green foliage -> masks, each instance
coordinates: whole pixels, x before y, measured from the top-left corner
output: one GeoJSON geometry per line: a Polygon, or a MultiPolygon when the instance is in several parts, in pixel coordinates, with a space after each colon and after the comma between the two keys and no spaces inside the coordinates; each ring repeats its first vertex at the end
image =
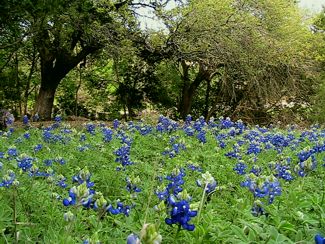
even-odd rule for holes
{"type": "Polygon", "coordinates": [[[280,154],[276,149],[263,149],[261,153],[253,156],[245,153],[251,141],[240,147],[242,158],[249,168],[254,165],[261,166],[265,175],[275,174],[269,166],[273,161],[278,163],[291,157],[291,163],[297,165],[297,153],[308,146],[322,145],[324,141],[321,130],[313,129],[307,131],[271,129],[263,133],[259,131],[266,128],[253,127],[243,133],[225,138],[226,147],[221,149],[215,136],[231,133],[232,128],[205,127],[207,143],[203,144],[194,136],[187,136],[182,129],[163,133],[154,130],[143,136],[141,128],[152,126],[134,122],[120,125],[113,133],[112,141],[103,141],[103,125],[89,124],[77,129],[62,122],[58,128],[46,129],[54,136],[50,142],[44,142],[45,130],[30,127],[18,128],[11,134],[7,132],[2,133],[0,139],[1,164],[0,181],[9,169],[13,170],[19,183],[8,188],[0,187],[0,237],[9,243],[15,242],[15,233],[20,233],[16,238],[21,242],[78,243],[84,240],[99,241],[103,243],[125,243],[127,236],[132,233],[137,234],[147,241],[162,236],[163,243],[284,243],[311,242],[316,233],[324,233],[325,220],[324,195],[325,172],[323,165],[324,152],[316,154],[317,168],[302,178],[295,174],[295,180],[287,182],[281,178],[282,195],[277,197],[273,204],[264,206],[268,216],[253,217],[251,213],[253,198],[248,190],[239,184],[246,179],[244,175],[238,175],[233,169],[238,160],[229,158],[224,154],[231,151],[237,142],[246,140],[249,134],[255,132],[262,138],[276,135],[293,136],[295,139],[291,145],[283,148],[280,154]],[[155,193],[158,188],[167,186],[170,182],[164,177],[183,167],[186,173],[182,187],[192,198],[191,207],[199,209],[200,215],[191,220],[196,227],[193,232],[178,229],[174,226],[165,225],[165,219],[168,213],[164,211],[158,212],[153,208],[157,205],[163,208],[155,193]],[[64,207],[61,200],[68,197],[68,190],[75,185],[70,179],[81,172],[90,172],[92,181],[97,194],[93,197],[100,199],[102,205],[106,202],[114,205],[118,199],[132,207],[129,218],[123,215],[115,215],[75,205],[64,207]],[[117,172],[116,167],[120,167],[115,151],[122,146],[121,137],[126,137],[132,139],[130,159],[134,163],[117,172]],[[9,156],[8,149],[14,145],[18,151],[18,158],[26,154],[33,158],[33,168],[24,173],[17,165],[16,157],[9,156]],[[196,182],[207,170],[218,182],[216,190],[208,194],[203,194],[203,188],[198,187],[196,182]],[[173,144],[185,144],[187,150],[182,150],[173,157],[165,156],[161,152],[173,149],[173,144]],[[125,189],[126,178],[132,179],[142,191],[136,194],[131,194],[125,189]],[[29,176],[35,169],[39,172],[53,172],[52,177],[29,176]],[[68,187],[63,189],[56,183],[65,177],[68,187]],[[188,169],[189,164],[201,167],[203,172],[188,169]],[[313,133],[319,135],[319,141],[302,134],[312,135],[313,133]],[[39,151],[32,149],[39,143],[44,147],[39,151]],[[48,159],[56,159],[50,164],[45,164],[48,159]],[[95,126],[93,133],[89,132],[90,126],[95,126]],[[22,135],[26,133],[30,134],[29,140],[22,135]],[[58,159],[64,159],[65,163],[60,164],[58,159]],[[81,135],[85,135],[85,140],[81,140],[81,135]],[[64,214],[68,214],[68,218],[64,219],[64,214]]]}

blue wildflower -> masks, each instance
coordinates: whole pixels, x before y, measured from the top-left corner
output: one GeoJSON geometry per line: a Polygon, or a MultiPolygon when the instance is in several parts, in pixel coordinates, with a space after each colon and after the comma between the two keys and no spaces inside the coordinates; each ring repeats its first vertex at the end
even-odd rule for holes
{"type": "Polygon", "coordinates": [[[166,224],[171,225],[175,224],[180,225],[183,229],[191,231],[193,231],[195,228],[194,224],[190,224],[189,221],[194,217],[197,215],[197,211],[194,211],[190,209],[189,203],[185,200],[178,201],[178,202],[172,199],[169,200],[169,205],[171,209],[169,213],[170,214],[170,218],[166,218],[165,220],[166,224]]]}
{"type": "Polygon", "coordinates": [[[103,137],[104,142],[110,142],[112,140],[113,132],[111,129],[105,127],[103,128],[102,129],[102,133],[104,137],[104,139],[103,137]]]}
{"type": "Polygon", "coordinates": [[[26,127],[29,123],[29,119],[27,115],[24,115],[23,118],[23,123],[26,127]]]}
{"type": "Polygon", "coordinates": [[[127,244],[140,244],[140,240],[138,236],[135,234],[134,233],[130,234],[127,238],[127,244]]]}
{"type": "Polygon", "coordinates": [[[30,133],[27,132],[23,134],[23,137],[26,139],[30,139],[30,133]]]}
{"type": "Polygon", "coordinates": [[[315,244],[325,244],[325,239],[322,235],[318,234],[317,234],[314,239],[315,240],[315,244]]]}
{"type": "Polygon", "coordinates": [[[94,135],[95,135],[95,131],[96,125],[92,123],[87,123],[86,126],[86,130],[89,134],[94,135]]]}
{"type": "Polygon", "coordinates": [[[114,119],[113,123],[113,127],[115,130],[119,127],[120,123],[119,120],[115,119],[114,119]]]}
{"type": "Polygon", "coordinates": [[[18,167],[20,168],[25,172],[29,170],[33,165],[33,163],[34,159],[31,157],[27,155],[24,154],[22,155],[18,158],[16,159],[18,163],[18,167]]]}
{"type": "Polygon", "coordinates": [[[0,183],[0,187],[4,187],[9,188],[14,182],[16,177],[15,173],[11,170],[8,170],[6,174],[3,178],[1,182],[0,183]]]}
{"type": "Polygon", "coordinates": [[[7,152],[9,156],[17,156],[18,155],[17,148],[14,146],[10,146],[12,147],[9,147],[7,152]]]}
{"type": "Polygon", "coordinates": [[[43,145],[41,144],[38,144],[35,146],[34,147],[33,149],[35,153],[36,152],[40,151],[43,147],[43,145]]]}
{"type": "Polygon", "coordinates": [[[247,166],[243,161],[239,161],[239,163],[237,163],[233,169],[233,170],[237,172],[237,174],[242,175],[246,174],[245,169],[246,171],[247,166]]]}

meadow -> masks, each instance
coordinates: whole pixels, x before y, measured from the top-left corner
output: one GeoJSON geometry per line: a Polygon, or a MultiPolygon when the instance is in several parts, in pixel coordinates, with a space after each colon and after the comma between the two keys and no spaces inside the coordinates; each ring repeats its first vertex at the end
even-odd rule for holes
{"type": "Polygon", "coordinates": [[[51,125],[37,128],[25,118],[23,126],[17,127],[13,126],[0,133],[0,243],[141,243],[218,243],[313,243],[316,235],[325,235],[325,130],[318,126],[302,129],[292,125],[285,128],[249,126],[240,121],[234,122],[227,118],[211,119],[207,124],[203,118],[193,119],[189,115],[184,122],[177,122],[161,115],[155,124],[140,121],[122,122],[115,120],[110,124],[90,122],[78,127],[72,127],[57,116],[51,125]]]}

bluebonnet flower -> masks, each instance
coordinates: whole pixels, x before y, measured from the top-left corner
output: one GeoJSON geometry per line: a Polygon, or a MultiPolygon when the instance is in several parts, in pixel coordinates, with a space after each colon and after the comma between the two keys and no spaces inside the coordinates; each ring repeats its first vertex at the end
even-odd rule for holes
{"type": "Polygon", "coordinates": [[[251,207],[251,212],[253,216],[258,217],[262,215],[267,215],[267,214],[264,209],[263,206],[262,202],[257,200],[255,201],[254,201],[252,209],[251,207]]]}
{"type": "Polygon", "coordinates": [[[43,145],[41,144],[38,144],[35,146],[34,147],[33,149],[35,153],[36,152],[40,151],[43,147],[43,145]]]}
{"type": "Polygon", "coordinates": [[[195,130],[190,126],[188,126],[183,129],[186,135],[189,136],[193,136],[195,132],[195,130]]]}
{"type": "Polygon", "coordinates": [[[196,182],[199,187],[203,187],[205,192],[208,194],[212,193],[216,189],[217,183],[213,176],[212,176],[208,171],[201,175],[202,179],[197,180],[196,182]]]}
{"type": "Polygon", "coordinates": [[[61,123],[62,122],[62,118],[61,115],[57,115],[54,117],[54,121],[57,123],[61,123]]]}
{"type": "Polygon", "coordinates": [[[198,133],[197,138],[200,142],[204,144],[205,143],[207,142],[206,135],[206,131],[202,130],[198,133]]]}
{"type": "Polygon", "coordinates": [[[27,115],[24,115],[23,118],[23,123],[26,127],[29,123],[29,119],[27,115]]]}
{"type": "Polygon", "coordinates": [[[61,133],[66,134],[71,134],[72,132],[72,130],[67,128],[65,128],[61,130],[61,133]]]}
{"type": "Polygon", "coordinates": [[[223,117],[220,117],[219,120],[219,127],[222,129],[226,129],[230,128],[234,126],[234,121],[233,123],[229,117],[228,116],[225,120],[223,117]]]}
{"type": "Polygon", "coordinates": [[[4,152],[0,152],[0,159],[3,158],[4,158],[5,154],[4,152]]]}
{"type": "Polygon", "coordinates": [[[127,244],[140,244],[140,240],[138,236],[135,234],[134,233],[130,234],[127,238],[127,244]]]}
{"type": "Polygon", "coordinates": [[[168,118],[161,115],[160,114],[158,121],[158,125],[157,123],[156,129],[157,131],[162,133],[163,132],[171,132],[177,130],[179,125],[178,124],[178,123],[168,118]]]}
{"type": "Polygon", "coordinates": [[[289,140],[284,135],[280,134],[276,134],[274,135],[273,135],[270,142],[276,147],[287,147],[289,144],[289,140]]]}
{"type": "Polygon", "coordinates": [[[47,172],[41,172],[37,166],[33,165],[30,169],[29,172],[29,176],[32,177],[49,177],[54,175],[54,171],[50,168],[45,171],[47,172]]]}
{"type": "Polygon", "coordinates": [[[108,212],[114,215],[120,214],[124,214],[125,216],[129,216],[129,215],[131,208],[130,206],[126,205],[125,205],[121,202],[118,199],[117,203],[117,207],[115,208],[110,204],[107,208],[107,212],[108,212]]]}
{"type": "Polygon", "coordinates": [[[246,171],[247,166],[244,162],[240,160],[235,166],[233,169],[235,171],[240,175],[242,175],[246,174],[245,169],[246,171]]]}
{"type": "Polygon", "coordinates": [[[103,127],[102,129],[102,133],[104,137],[104,139],[103,137],[104,142],[110,142],[112,140],[113,132],[112,130],[106,127],[103,127]]]}
{"type": "Polygon", "coordinates": [[[92,123],[87,123],[86,126],[86,130],[89,134],[94,135],[95,135],[95,131],[96,125],[92,123]]]}
{"type": "Polygon", "coordinates": [[[277,163],[275,167],[275,171],[276,171],[275,175],[276,177],[284,179],[286,181],[291,181],[295,178],[292,175],[290,168],[290,165],[283,165],[279,163],[277,163]]]}
{"type": "Polygon", "coordinates": [[[69,197],[64,199],[63,200],[63,204],[64,206],[75,205],[79,206],[81,205],[86,208],[90,208],[91,207],[92,199],[94,193],[88,188],[86,182],[83,183],[76,187],[77,186],[72,187],[69,191],[69,197]]]}
{"type": "Polygon", "coordinates": [[[18,181],[15,181],[16,176],[14,172],[12,170],[8,170],[6,174],[4,176],[1,182],[0,183],[0,187],[4,187],[9,188],[12,184],[17,185],[18,183],[18,181]]]}
{"type": "Polygon", "coordinates": [[[314,239],[315,240],[315,244],[325,244],[325,239],[322,235],[318,234],[317,234],[314,239]]]}
{"type": "Polygon", "coordinates": [[[246,128],[246,127],[242,120],[237,120],[239,121],[235,122],[235,126],[237,134],[242,134],[246,128]]]}
{"type": "Polygon", "coordinates": [[[157,190],[156,189],[155,193],[160,201],[165,200],[168,198],[169,194],[168,188],[161,186],[159,186],[157,190]]]}
{"type": "Polygon", "coordinates": [[[8,111],[4,111],[4,113],[2,117],[5,118],[5,123],[7,127],[11,126],[14,122],[15,120],[14,116],[8,111]]]}
{"type": "Polygon", "coordinates": [[[190,164],[187,165],[188,169],[192,170],[193,171],[203,172],[202,171],[202,169],[199,165],[190,163],[190,164]]]}
{"type": "Polygon", "coordinates": [[[282,191],[279,181],[273,176],[265,177],[266,176],[261,176],[257,177],[253,174],[250,174],[246,179],[246,181],[242,182],[241,185],[243,187],[247,187],[253,194],[254,198],[262,198],[267,197],[268,201],[269,204],[273,203],[275,196],[277,196],[281,195],[282,191]]]}
{"type": "Polygon", "coordinates": [[[300,161],[301,162],[305,161],[313,154],[313,150],[312,152],[311,148],[307,147],[305,148],[297,154],[298,157],[300,161]]]}
{"type": "Polygon", "coordinates": [[[82,146],[80,144],[77,148],[78,151],[83,152],[88,150],[92,148],[93,147],[89,144],[86,144],[82,146]]]}
{"type": "Polygon", "coordinates": [[[40,117],[39,117],[38,113],[37,113],[33,115],[32,120],[35,122],[39,121],[40,117]]]}
{"type": "Polygon", "coordinates": [[[231,127],[228,132],[228,136],[233,137],[235,137],[237,134],[237,130],[233,127],[231,127]]]}
{"type": "Polygon", "coordinates": [[[118,129],[118,128],[120,124],[119,120],[115,119],[114,119],[113,123],[113,127],[115,130],[118,129]]]}
{"type": "Polygon", "coordinates": [[[192,120],[192,117],[189,113],[186,117],[185,121],[185,125],[187,126],[191,124],[192,120]]]}
{"type": "Polygon", "coordinates": [[[30,134],[31,133],[27,132],[23,134],[23,137],[26,139],[30,139],[30,134]]]}
{"type": "Polygon", "coordinates": [[[179,154],[181,150],[186,150],[186,147],[184,143],[176,143],[176,139],[179,137],[171,137],[170,139],[170,143],[172,147],[171,149],[167,148],[166,148],[164,152],[162,152],[162,155],[167,155],[171,158],[173,158],[178,154],[179,154]]]}
{"type": "Polygon", "coordinates": [[[219,147],[223,149],[226,148],[227,145],[225,141],[219,141],[219,147]]]}
{"type": "Polygon", "coordinates": [[[78,183],[80,185],[84,183],[86,183],[87,188],[90,188],[94,186],[94,184],[90,179],[91,175],[87,167],[85,167],[76,175],[72,177],[72,182],[74,183],[78,183]]]}
{"type": "Polygon", "coordinates": [[[53,139],[53,135],[51,131],[51,129],[47,128],[48,129],[44,129],[43,134],[43,140],[48,143],[50,143],[53,139]]]}
{"type": "Polygon", "coordinates": [[[56,159],[55,157],[55,162],[56,162],[62,165],[66,163],[65,159],[61,157],[57,157],[56,159]]]}
{"type": "Polygon", "coordinates": [[[250,155],[248,154],[255,154],[255,155],[261,152],[262,150],[259,144],[255,142],[255,143],[253,142],[251,143],[250,143],[246,153],[246,154],[250,155]]]}
{"type": "Polygon", "coordinates": [[[33,165],[33,163],[34,159],[31,157],[25,154],[23,154],[18,158],[16,159],[18,163],[18,167],[22,169],[25,172],[29,170],[33,165]]]}
{"type": "Polygon", "coordinates": [[[77,201],[77,199],[76,201],[77,197],[76,194],[77,190],[75,186],[69,190],[69,197],[64,199],[63,200],[63,204],[64,206],[75,205],[77,201]]]}
{"type": "Polygon", "coordinates": [[[219,124],[215,123],[215,118],[213,117],[211,117],[208,122],[208,125],[210,129],[218,127],[218,125],[219,124]]]}
{"type": "Polygon", "coordinates": [[[126,177],[127,186],[126,187],[127,191],[131,193],[136,193],[141,192],[141,189],[136,185],[140,182],[140,178],[138,176],[136,177],[126,177]]]}
{"type": "Polygon", "coordinates": [[[14,146],[10,146],[8,149],[7,153],[9,156],[13,156],[13,157],[18,155],[17,148],[14,146]]]}
{"type": "Polygon", "coordinates": [[[114,154],[118,157],[115,160],[115,162],[117,162],[121,163],[123,167],[130,165],[134,164],[133,163],[130,159],[130,146],[126,144],[124,144],[118,149],[114,151],[114,154]]]}
{"type": "Polygon", "coordinates": [[[46,166],[52,166],[52,165],[54,161],[53,159],[44,159],[43,162],[46,166]]]}
{"type": "Polygon", "coordinates": [[[199,132],[203,130],[203,128],[207,125],[203,116],[202,116],[194,122],[193,126],[195,130],[199,132]]]}
{"type": "Polygon", "coordinates": [[[240,151],[240,145],[237,143],[233,145],[233,151],[228,151],[230,152],[225,153],[225,157],[226,156],[230,158],[235,158],[240,160],[242,157],[240,153],[241,149],[240,151]]]}
{"type": "Polygon", "coordinates": [[[86,136],[83,132],[80,136],[80,140],[79,138],[80,141],[85,141],[86,140],[86,136]]]}
{"type": "Polygon", "coordinates": [[[66,182],[66,178],[62,175],[60,175],[58,176],[58,180],[56,184],[56,185],[62,188],[66,188],[67,186],[66,182]]]}
{"type": "Polygon", "coordinates": [[[182,178],[186,176],[184,169],[178,169],[176,168],[172,173],[171,175],[166,176],[166,179],[171,182],[167,185],[167,191],[171,194],[177,195],[179,192],[183,191],[182,187],[181,187],[184,183],[184,179],[182,178]]]}
{"type": "Polygon", "coordinates": [[[170,218],[166,218],[165,220],[166,224],[171,225],[175,224],[180,225],[183,229],[191,231],[193,231],[195,228],[194,224],[190,224],[189,221],[194,217],[197,215],[197,211],[194,211],[190,209],[190,205],[189,204],[186,200],[176,201],[171,195],[168,202],[168,203],[171,209],[169,213],[170,214],[170,218]]]}
{"type": "Polygon", "coordinates": [[[256,165],[253,165],[250,171],[250,173],[252,173],[257,176],[259,176],[261,174],[262,170],[262,168],[256,165]]]}
{"type": "Polygon", "coordinates": [[[313,154],[305,160],[304,161],[300,161],[294,168],[294,170],[299,176],[303,177],[307,175],[307,174],[315,169],[317,165],[316,158],[314,154],[313,154]]]}
{"type": "Polygon", "coordinates": [[[142,136],[143,134],[143,136],[151,133],[152,131],[152,127],[150,126],[144,125],[146,126],[141,126],[143,127],[139,128],[138,132],[139,131],[142,136]]]}
{"type": "Polygon", "coordinates": [[[189,223],[192,217],[196,216],[197,212],[191,210],[188,202],[192,199],[181,186],[185,183],[183,177],[186,175],[184,169],[177,169],[176,167],[170,175],[166,176],[166,178],[169,182],[167,187],[159,186],[155,193],[159,199],[159,200],[164,201],[157,206],[155,206],[156,209],[161,211],[165,206],[164,202],[165,202],[170,216],[165,218],[165,222],[169,225],[176,224],[180,226],[184,229],[192,231],[195,227],[194,225],[189,223]]]}

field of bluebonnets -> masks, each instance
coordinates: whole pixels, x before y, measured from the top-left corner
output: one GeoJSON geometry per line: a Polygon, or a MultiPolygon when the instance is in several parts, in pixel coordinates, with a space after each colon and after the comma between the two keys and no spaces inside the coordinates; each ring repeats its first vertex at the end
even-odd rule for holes
{"type": "Polygon", "coordinates": [[[314,243],[323,243],[322,237],[325,233],[325,130],[316,126],[303,130],[290,126],[285,129],[273,127],[246,126],[241,121],[233,122],[229,119],[211,119],[207,124],[202,117],[194,121],[189,115],[185,122],[179,123],[161,115],[155,126],[141,121],[123,123],[116,120],[110,125],[102,123],[87,123],[81,128],[71,127],[57,116],[52,125],[35,128],[24,116],[24,126],[15,128],[14,124],[0,134],[0,243],[141,243],[208,243],[314,243]]]}

